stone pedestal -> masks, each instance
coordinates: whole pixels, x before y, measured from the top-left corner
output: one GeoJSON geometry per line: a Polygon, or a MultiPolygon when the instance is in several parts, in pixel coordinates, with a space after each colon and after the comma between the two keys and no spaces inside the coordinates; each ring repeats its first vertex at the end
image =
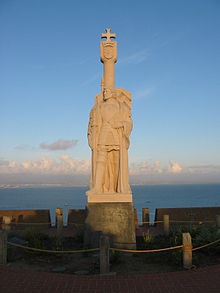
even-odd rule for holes
{"type": "Polygon", "coordinates": [[[110,247],[129,249],[136,249],[135,217],[133,202],[88,202],[86,207],[87,211],[86,226],[84,237],[84,247],[99,247],[99,240],[102,235],[110,237],[110,247]]]}
{"type": "Polygon", "coordinates": [[[130,193],[114,193],[96,194],[92,194],[89,192],[87,192],[87,202],[90,203],[113,203],[115,202],[120,203],[124,202],[125,203],[132,203],[132,194],[130,193]]]}

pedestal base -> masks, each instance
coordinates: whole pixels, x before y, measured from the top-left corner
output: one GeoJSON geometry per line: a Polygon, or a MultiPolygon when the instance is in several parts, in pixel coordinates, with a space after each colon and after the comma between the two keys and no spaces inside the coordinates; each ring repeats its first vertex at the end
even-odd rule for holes
{"type": "Polygon", "coordinates": [[[91,194],[89,191],[85,194],[87,194],[87,202],[90,203],[113,203],[113,202],[117,203],[124,202],[128,203],[128,202],[132,203],[132,194],[130,193],[114,193],[96,194],[91,194]]]}
{"type": "Polygon", "coordinates": [[[136,249],[135,217],[133,202],[104,202],[94,203],[90,201],[87,205],[87,210],[86,227],[84,235],[84,246],[96,248],[99,247],[99,239],[101,235],[109,236],[110,241],[110,247],[129,249],[136,249]]]}

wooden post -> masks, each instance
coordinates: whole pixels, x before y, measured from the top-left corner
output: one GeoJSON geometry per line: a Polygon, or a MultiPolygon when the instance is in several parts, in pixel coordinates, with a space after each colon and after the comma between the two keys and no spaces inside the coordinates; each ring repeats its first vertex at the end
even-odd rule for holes
{"type": "Polygon", "coordinates": [[[11,221],[12,217],[8,216],[3,216],[3,226],[4,228],[3,229],[7,231],[9,231],[11,228],[10,224],[11,226],[11,221]]]}
{"type": "Polygon", "coordinates": [[[142,208],[142,224],[144,228],[150,227],[149,226],[149,208],[142,208]]]}
{"type": "Polygon", "coordinates": [[[105,236],[101,236],[100,239],[100,274],[105,274],[109,273],[109,237],[105,236]]]}
{"type": "Polygon", "coordinates": [[[220,232],[220,215],[216,215],[216,223],[218,231],[219,234],[220,232]]]}
{"type": "Polygon", "coordinates": [[[7,232],[5,231],[0,231],[0,265],[6,265],[7,263],[7,232]]]}
{"type": "Polygon", "coordinates": [[[182,234],[183,244],[183,267],[187,269],[190,269],[192,266],[192,244],[191,237],[190,233],[184,233],[182,234]]]}
{"type": "Polygon", "coordinates": [[[56,223],[57,233],[57,237],[60,238],[62,237],[63,227],[63,213],[62,208],[56,208],[56,223]]]}
{"type": "Polygon", "coordinates": [[[167,237],[169,234],[169,229],[170,231],[169,226],[169,215],[163,215],[163,223],[164,233],[167,237]]]}

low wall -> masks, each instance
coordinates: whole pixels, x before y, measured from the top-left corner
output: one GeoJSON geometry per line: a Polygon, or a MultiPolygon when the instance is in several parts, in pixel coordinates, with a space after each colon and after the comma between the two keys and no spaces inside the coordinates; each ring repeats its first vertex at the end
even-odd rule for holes
{"type": "Polygon", "coordinates": [[[206,226],[211,226],[216,225],[216,216],[220,214],[220,207],[195,207],[191,208],[157,208],[155,214],[155,222],[156,226],[163,226],[164,215],[169,215],[169,218],[170,226],[176,226],[176,225],[180,226],[185,226],[193,224],[196,224],[206,226]]]}
{"type": "MultiPolygon", "coordinates": [[[[164,215],[169,215],[169,220],[170,228],[180,226],[185,226],[194,224],[206,226],[215,226],[217,222],[215,217],[220,214],[220,207],[195,207],[193,208],[157,208],[155,212],[155,224],[159,229],[159,227],[163,228],[164,215]]],[[[0,229],[17,230],[24,230],[32,228],[37,228],[41,230],[46,230],[51,228],[51,221],[50,210],[0,210],[0,229]]],[[[85,228],[85,224],[87,213],[86,209],[69,209],[68,214],[67,224],[67,228],[73,229],[74,235],[82,234],[85,228]]],[[[138,221],[136,209],[134,209],[134,214],[135,226],[137,229],[139,225],[146,227],[150,226],[149,225],[149,216],[150,212],[148,208],[142,208],[142,223],[138,223],[138,221]]],[[[220,216],[219,219],[220,222],[220,216]]]]}
{"type": "Polygon", "coordinates": [[[48,210],[1,210],[0,213],[0,229],[4,229],[6,227],[4,226],[10,227],[10,230],[22,230],[35,227],[39,229],[47,229],[51,227],[51,222],[50,211],[48,210]]]}
{"type": "Polygon", "coordinates": [[[85,227],[86,211],[86,209],[69,209],[68,213],[67,226],[69,228],[73,229],[74,236],[75,235],[82,235],[84,231],[85,227]]]}

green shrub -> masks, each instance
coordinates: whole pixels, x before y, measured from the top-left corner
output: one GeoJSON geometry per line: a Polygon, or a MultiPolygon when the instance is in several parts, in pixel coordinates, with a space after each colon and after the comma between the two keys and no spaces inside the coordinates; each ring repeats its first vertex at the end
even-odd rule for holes
{"type": "Polygon", "coordinates": [[[35,248],[42,249],[45,247],[45,242],[49,240],[49,239],[48,235],[42,233],[34,229],[31,229],[27,231],[25,235],[25,240],[29,241],[28,242],[28,246],[31,247],[35,248]]]}
{"type": "Polygon", "coordinates": [[[111,255],[110,256],[110,262],[113,264],[118,264],[122,261],[121,260],[120,252],[116,251],[112,251],[111,255]]]}
{"type": "MultiPolygon", "coordinates": [[[[143,234],[141,242],[139,239],[139,244],[138,249],[156,249],[172,247],[182,245],[182,234],[188,232],[190,233],[192,239],[192,243],[193,247],[199,247],[206,244],[213,242],[220,238],[220,235],[215,227],[207,227],[195,225],[189,226],[180,226],[173,229],[171,233],[167,236],[163,235],[153,236],[148,233],[143,234]]],[[[145,253],[143,257],[143,262],[154,262],[158,263],[168,262],[172,265],[182,265],[182,260],[183,254],[182,249],[169,250],[171,251],[149,253],[145,253]]],[[[201,262],[208,256],[213,256],[220,255],[220,242],[217,243],[197,251],[193,252],[193,263],[199,264],[201,262]]]]}

